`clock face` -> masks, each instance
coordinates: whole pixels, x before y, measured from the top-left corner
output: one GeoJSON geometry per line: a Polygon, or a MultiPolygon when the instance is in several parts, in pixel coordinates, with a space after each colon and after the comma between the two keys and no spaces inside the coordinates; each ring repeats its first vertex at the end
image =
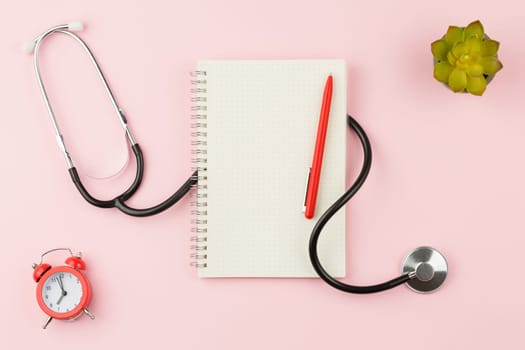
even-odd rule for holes
{"type": "Polygon", "coordinates": [[[84,292],[82,283],[76,275],[70,272],[64,271],[60,271],[52,274],[44,281],[42,288],[42,300],[45,306],[55,313],[68,313],[78,308],[83,296],[84,292]]]}

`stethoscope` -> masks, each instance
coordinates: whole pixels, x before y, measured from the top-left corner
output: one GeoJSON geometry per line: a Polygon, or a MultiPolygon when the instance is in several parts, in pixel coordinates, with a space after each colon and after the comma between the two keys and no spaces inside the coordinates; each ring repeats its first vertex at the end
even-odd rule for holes
{"type": "Polygon", "coordinates": [[[144,167],[144,159],[143,154],[139,145],[136,141],[128,125],[127,120],[123,111],[119,106],[107,81],[99,65],[91,51],[84,41],[80,37],[73,32],[83,31],[83,22],[76,21],[71,23],[50,28],[24,47],[24,50],[28,53],[33,53],[35,75],[47,109],[50,118],[53,125],[58,145],[64,156],[68,167],[68,171],[74,184],[84,199],[89,203],[97,207],[104,208],[116,208],[128,215],[139,217],[144,217],[157,214],[169,208],[183,198],[197,182],[197,172],[195,171],[181,187],[176,192],[163,202],[149,208],[142,209],[138,209],[130,207],[125,203],[138,189],[143,179],[144,167]],[[125,132],[127,140],[135,156],[137,166],[135,178],[130,187],[121,194],[114,198],[109,200],[101,200],[94,197],[89,193],[82,183],[77,170],[68,151],[54,113],[45,87],[41,75],[39,65],[39,50],[44,40],[50,35],[55,33],[59,33],[67,35],[77,41],[88,55],[95,68],[107,94],[116,113],[121,125],[125,132]]]}
{"type": "MultiPolygon", "coordinates": [[[[70,176],[78,190],[87,202],[95,206],[103,208],[116,208],[128,215],[140,217],[155,215],[171,207],[187,194],[197,183],[198,174],[196,170],[188,179],[173,195],[163,202],[155,206],[144,209],[137,209],[129,207],[125,203],[137,190],[141,183],[144,170],[144,159],[141,149],[131,133],[125,116],[122,110],[118,105],[114,96],[97,61],[84,41],[73,32],[84,30],[82,22],[71,22],[71,23],[50,28],[23,48],[28,53],[34,53],[34,67],[36,76],[48,113],[53,124],[58,144],[65,158],[70,176]],[[54,33],[60,33],[68,35],[79,43],[88,55],[96,70],[109,97],[121,124],[126,134],[128,142],[136,158],[137,167],[135,179],[129,188],[120,195],[110,200],[99,200],[90,195],[83,185],[66,146],[58,125],[52,108],[40,73],[38,56],[40,47],[45,38],[54,33]]],[[[371,167],[372,153],[369,140],[365,132],[355,119],[348,115],[347,121],[350,128],[356,133],[363,147],[364,157],[362,168],[359,175],[351,187],[329,208],[324,212],[315,225],[311,234],[309,244],[309,254],[312,265],[317,274],[329,285],[344,292],[364,294],[384,291],[406,283],[412,290],[423,293],[431,292],[439,288],[447,278],[448,266],[445,257],[436,249],[425,246],[416,248],[406,256],[402,265],[402,274],[398,277],[380,284],[368,286],[355,286],[343,283],[332,276],[323,267],[319,259],[317,248],[319,237],[324,227],[331,217],[349,201],[361,187],[369,173],[371,167]]]]}

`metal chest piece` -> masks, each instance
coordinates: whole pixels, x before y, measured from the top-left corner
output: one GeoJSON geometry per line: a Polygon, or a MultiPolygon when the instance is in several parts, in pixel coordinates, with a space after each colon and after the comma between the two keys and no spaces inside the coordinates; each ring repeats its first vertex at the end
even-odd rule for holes
{"type": "Polygon", "coordinates": [[[420,293],[429,293],[434,291],[440,287],[446,279],[448,271],[448,265],[444,256],[438,251],[431,247],[418,247],[408,254],[404,260],[402,268],[402,273],[407,273],[416,276],[407,282],[407,286],[413,290],[420,293]]]}

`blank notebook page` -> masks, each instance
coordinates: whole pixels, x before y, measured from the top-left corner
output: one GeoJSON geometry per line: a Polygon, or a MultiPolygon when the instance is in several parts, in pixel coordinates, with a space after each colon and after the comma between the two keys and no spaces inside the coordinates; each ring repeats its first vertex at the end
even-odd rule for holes
{"type": "MultiPolygon", "coordinates": [[[[312,228],[319,217],[345,190],[346,146],[346,63],[342,60],[226,61],[199,61],[198,70],[206,71],[206,90],[199,97],[206,97],[206,124],[200,131],[207,133],[199,138],[206,143],[206,164],[202,156],[199,166],[207,168],[206,179],[199,180],[200,205],[206,205],[206,212],[198,226],[201,237],[207,237],[205,256],[206,267],[199,269],[199,277],[316,277],[309,260],[308,243],[312,228]],[[306,184],[307,170],[311,166],[325,82],[331,72],[334,80],[332,103],[315,217],[311,220],[306,219],[302,211],[306,184]]],[[[323,230],[318,247],[323,266],[334,275],[342,278],[345,273],[345,218],[344,209],[338,212],[323,230]]]]}

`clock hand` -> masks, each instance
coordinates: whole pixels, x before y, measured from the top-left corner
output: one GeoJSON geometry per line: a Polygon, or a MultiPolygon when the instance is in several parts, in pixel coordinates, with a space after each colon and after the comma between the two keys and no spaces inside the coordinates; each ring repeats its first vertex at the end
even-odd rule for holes
{"type": "Polygon", "coordinates": [[[57,280],[62,293],[57,302],[57,305],[59,305],[62,300],[67,294],[67,293],[64,288],[63,285],[62,277],[60,275],[59,278],[57,280]]]}
{"type": "Polygon", "coordinates": [[[63,293],[64,293],[63,282],[61,278],[61,276],[59,276],[57,280],[59,286],[62,292],[63,293]]]}

